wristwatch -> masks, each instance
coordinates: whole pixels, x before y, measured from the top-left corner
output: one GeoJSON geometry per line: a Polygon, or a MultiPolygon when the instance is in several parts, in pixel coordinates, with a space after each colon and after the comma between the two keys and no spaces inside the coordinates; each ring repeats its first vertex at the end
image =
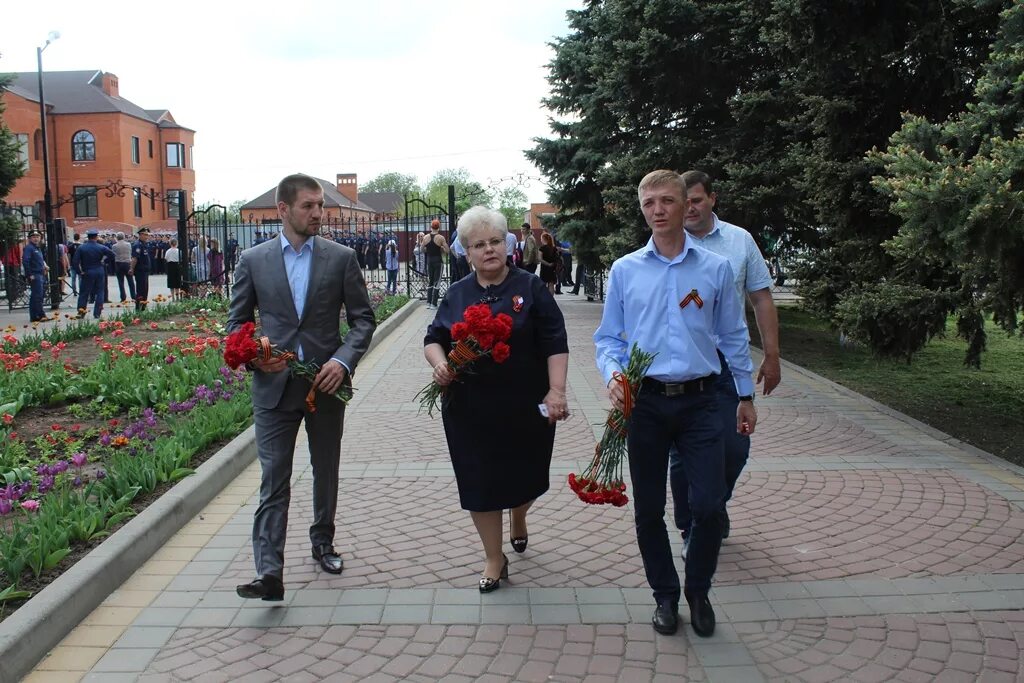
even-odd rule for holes
{"type": "Polygon", "coordinates": [[[739,402],[740,401],[744,401],[753,402],[754,400],[754,396],[752,395],[744,395],[738,397],[739,402]]]}

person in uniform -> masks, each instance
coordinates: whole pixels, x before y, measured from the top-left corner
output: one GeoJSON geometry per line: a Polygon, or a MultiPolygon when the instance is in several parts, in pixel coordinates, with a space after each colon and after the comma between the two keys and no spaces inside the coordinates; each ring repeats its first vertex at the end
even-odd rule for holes
{"type": "Polygon", "coordinates": [[[152,257],[147,245],[150,235],[150,230],[146,227],[141,227],[138,232],[138,240],[132,244],[129,275],[134,276],[136,293],[135,304],[135,311],[144,311],[148,303],[149,287],[149,276],[152,270],[152,257]]]}
{"type": "Polygon", "coordinates": [[[40,322],[48,319],[44,311],[43,302],[46,278],[48,270],[40,245],[41,233],[37,230],[32,230],[29,234],[29,241],[23,252],[23,268],[30,287],[29,311],[31,322],[40,322]]]}
{"type": "Polygon", "coordinates": [[[108,247],[98,242],[98,230],[90,229],[86,232],[87,240],[76,252],[73,267],[80,275],[81,281],[77,305],[79,318],[85,317],[90,297],[95,299],[93,314],[96,319],[101,318],[105,294],[106,270],[105,259],[112,263],[114,259],[114,252],[108,247]]]}

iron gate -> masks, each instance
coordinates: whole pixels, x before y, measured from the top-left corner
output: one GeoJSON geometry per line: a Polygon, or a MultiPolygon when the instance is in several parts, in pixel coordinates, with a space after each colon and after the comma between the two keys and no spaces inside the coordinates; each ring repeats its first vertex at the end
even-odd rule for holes
{"type": "MultiPolygon", "coordinates": [[[[410,257],[406,262],[406,293],[410,298],[427,299],[428,290],[433,285],[429,282],[425,251],[420,247],[420,237],[431,232],[431,224],[436,219],[440,225],[440,233],[447,243],[451,244],[451,236],[454,231],[455,216],[443,207],[429,203],[418,197],[405,199],[405,233],[408,243],[407,247],[410,257]]],[[[450,258],[443,258],[442,267],[438,281],[433,284],[439,291],[438,300],[444,297],[451,281],[450,258]]]]}
{"type": "Polygon", "coordinates": [[[178,220],[178,245],[180,252],[179,268],[181,273],[182,287],[189,297],[225,296],[230,293],[231,279],[240,249],[239,244],[233,233],[229,234],[226,207],[219,205],[211,205],[201,209],[195,210],[185,218],[178,220]]]}
{"type": "Polygon", "coordinates": [[[0,220],[8,220],[13,217],[20,226],[12,232],[0,231],[0,298],[5,299],[9,311],[28,308],[30,292],[23,270],[22,259],[23,250],[28,241],[28,235],[31,229],[35,228],[35,211],[33,207],[11,205],[0,203],[0,220]]]}

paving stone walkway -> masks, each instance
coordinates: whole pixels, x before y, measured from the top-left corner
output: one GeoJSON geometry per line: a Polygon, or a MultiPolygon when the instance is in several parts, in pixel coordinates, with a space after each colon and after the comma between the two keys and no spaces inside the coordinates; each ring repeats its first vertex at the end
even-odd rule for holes
{"type": "Polygon", "coordinates": [[[628,508],[587,506],[576,500],[564,483],[592,451],[608,406],[593,360],[592,332],[600,317],[600,305],[570,296],[560,298],[570,335],[569,399],[573,417],[558,427],[549,491],[530,512],[530,547],[524,555],[511,554],[511,580],[497,592],[481,596],[475,586],[483,562],[469,516],[460,509],[440,421],[418,413],[413,395],[430,377],[420,349],[429,312],[421,307],[361,365],[345,429],[337,542],[347,564],[341,577],[322,573],[310,558],[306,540],[311,505],[310,474],[303,437],[296,457],[283,604],[239,600],[232,587],[253,576],[250,532],[259,472],[254,464],[45,658],[25,681],[145,681],[588,681],[1016,681],[1024,678],[1024,477],[1022,471],[792,365],[784,366],[783,384],[772,397],[758,401],[760,420],[749,464],[731,504],[732,534],[724,544],[712,598],[720,620],[714,638],[698,639],[687,626],[674,636],[655,635],[649,623],[652,610],[628,508]]]}

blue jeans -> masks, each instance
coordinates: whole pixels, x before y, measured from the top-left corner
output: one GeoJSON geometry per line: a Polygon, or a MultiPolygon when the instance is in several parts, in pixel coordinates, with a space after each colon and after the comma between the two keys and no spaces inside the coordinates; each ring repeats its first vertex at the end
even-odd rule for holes
{"type": "Polygon", "coordinates": [[[395,294],[397,293],[397,287],[398,269],[392,270],[386,270],[387,277],[387,281],[386,290],[388,293],[395,294]]]}
{"type": "Polygon", "coordinates": [[[668,396],[640,390],[628,424],[627,442],[637,538],[648,582],[657,603],[678,606],[680,591],[679,577],[674,565],[665,521],[666,485],[669,448],[674,446],[679,452],[693,492],[689,500],[693,511],[693,528],[685,569],[685,586],[688,591],[701,592],[708,590],[715,572],[721,543],[719,514],[725,490],[721,423],[718,419],[714,387],[702,393],[668,396]]]}
{"type": "MultiPolygon", "coordinates": [[[[718,415],[723,431],[725,457],[725,493],[721,508],[724,512],[726,502],[731,498],[736,483],[749,457],[750,445],[750,437],[736,432],[736,414],[739,401],[732,374],[725,359],[718,353],[723,368],[715,387],[715,397],[718,408],[718,415]]],[[[670,483],[674,501],[674,521],[678,530],[688,533],[691,524],[690,501],[690,487],[685,469],[682,464],[677,452],[674,448],[670,451],[669,470],[670,483]]]]}

